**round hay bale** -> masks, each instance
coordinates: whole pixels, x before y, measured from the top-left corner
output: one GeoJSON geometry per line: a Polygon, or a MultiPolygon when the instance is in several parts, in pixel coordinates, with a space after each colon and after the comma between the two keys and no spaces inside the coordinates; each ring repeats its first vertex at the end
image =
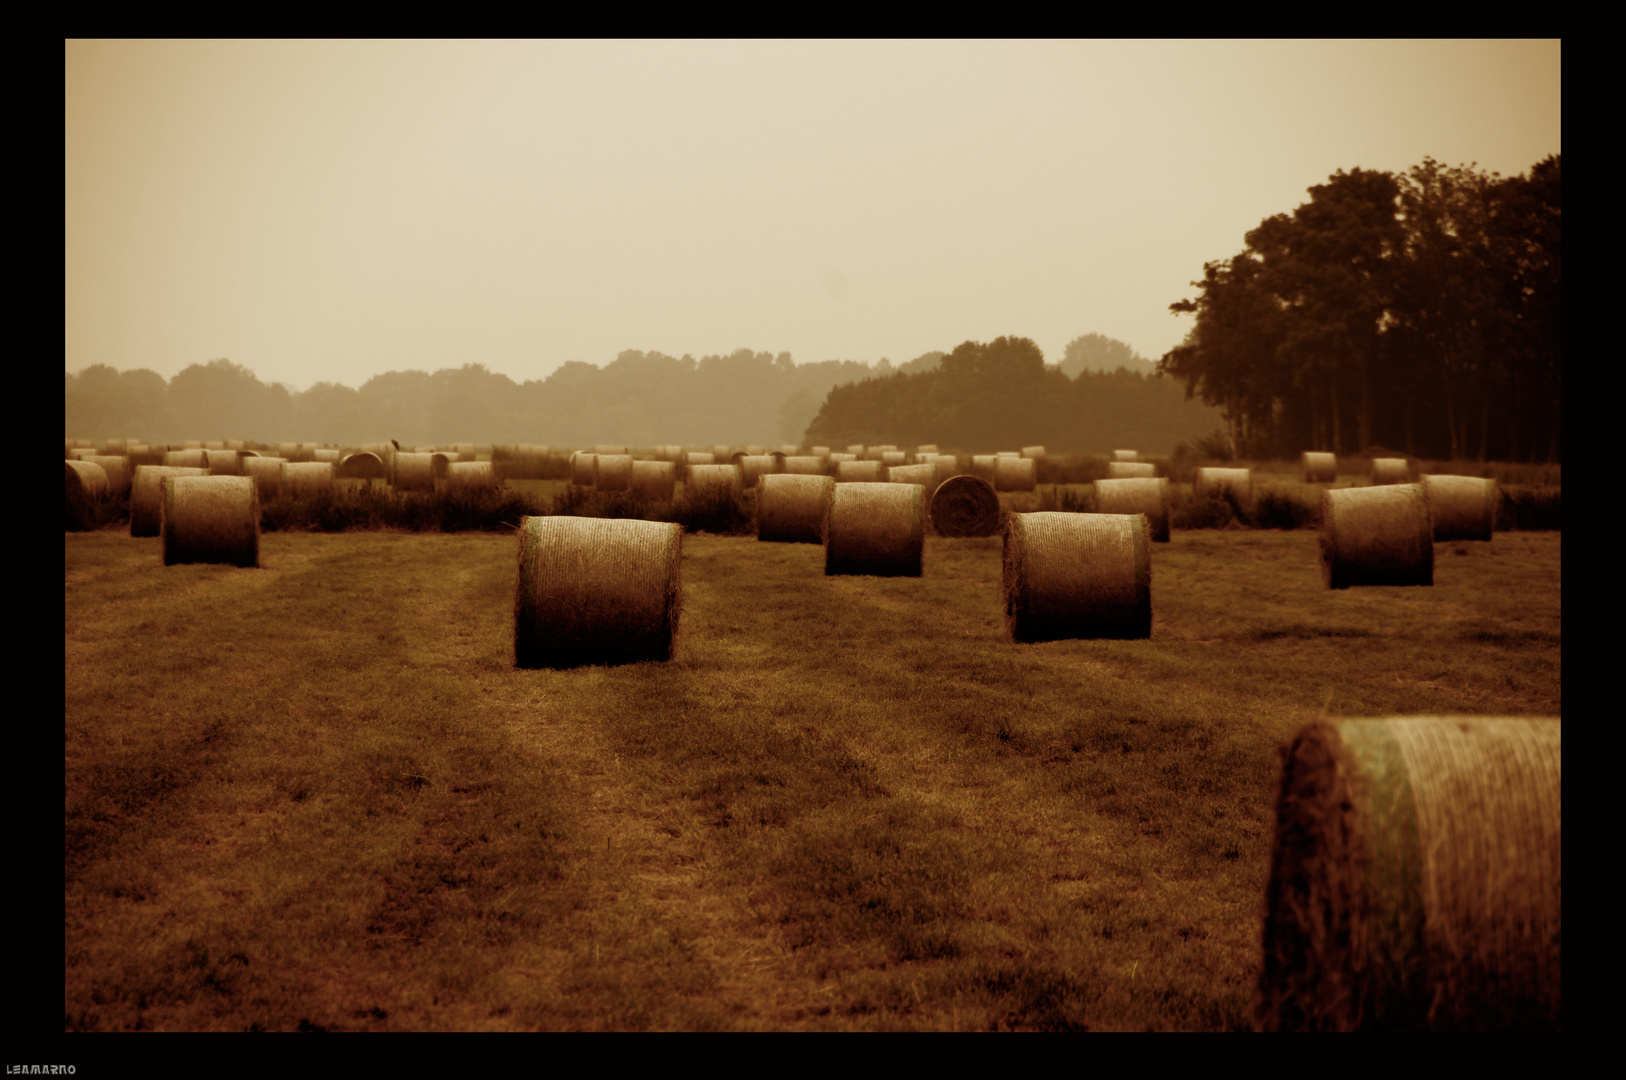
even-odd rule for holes
{"type": "Polygon", "coordinates": [[[1138,478],[1106,479],[1095,482],[1096,512],[1103,514],[1144,514],[1147,518],[1153,542],[1169,542],[1172,511],[1171,490],[1167,478],[1138,478]]]}
{"type": "Polygon", "coordinates": [[[1045,458],[1045,448],[1042,446],[1031,446],[1022,448],[1020,454],[1022,457],[1037,460],[1045,458]]]}
{"type": "Polygon", "coordinates": [[[1021,454],[1020,451],[1002,451],[995,454],[996,459],[1001,458],[1013,458],[1011,459],[1021,458],[1021,454]]]}
{"type": "Polygon", "coordinates": [[[944,481],[951,477],[963,474],[964,470],[960,466],[959,459],[956,455],[946,454],[929,455],[925,460],[930,463],[935,465],[939,482],[944,481]]]}
{"type": "Polygon", "coordinates": [[[761,454],[756,455],[746,454],[740,460],[742,487],[749,490],[756,487],[761,476],[773,474],[780,472],[777,461],[771,455],[761,454]]]}
{"type": "Polygon", "coordinates": [[[101,452],[101,456],[121,456],[127,453],[127,445],[126,440],[120,439],[110,439],[105,441],[101,452]]]}
{"type": "Polygon", "coordinates": [[[1155,477],[1155,467],[1152,463],[1112,461],[1108,463],[1107,477],[1111,479],[1127,479],[1150,478],[1155,477]]]}
{"type": "Polygon", "coordinates": [[[917,460],[928,455],[935,455],[939,452],[937,444],[922,444],[917,447],[917,460]]]}
{"type": "Polygon", "coordinates": [[[684,489],[683,502],[694,513],[719,514],[731,507],[741,496],[742,488],[739,469],[733,465],[691,465],[684,489]]]}
{"type": "Polygon", "coordinates": [[[1113,451],[1112,460],[1120,462],[1136,462],[1138,459],[1138,451],[1131,449],[1117,449],[1113,451]]]}
{"type": "Polygon", "coordinates": [[[204,445],[201,441],[195,440],[184,440],[182,444],[182,449],[191,450],[200,450],[204,449],[204,445]]]}
{"type": "Polygon", "coordinates": [[[1003,551],[1003,587],[1007,634],[1012,641],[1033,642],[1077,638],[1149,638],[1152,624],[1150,542],[1148,520],[1142,515],[1041,512],[1007,515],[1003,551]]]}
{"type": "Polygon", "coordinates": [[[1391,457],[1372,458],[1370,473],[1370,481],[1372,485],[1404,485],[1412,482],[1409,462],[1405,458],[1391,457]]]}
{"type": "Polygon", "coordinates": [[[972,455],[971,460],[971,470],[970,474],[986,481],[992,485],[995,481],[995,464],[998,459],[996,455],[972,455]]]}
{"type": "Polygon", "coordinates": [[[1332,483],[1336,481],[1336,455],[1332,453],[1306,451],[1301,456],[1301,474],[1303,483],[1332,483]]]}
{"type": "Polygon", "coordinates": [[[457,456],[450,461],[457,462],[475,462],[477,459],[476,444],[470,443],[452,443],[448,451],[457,456]]]}
{"type": "Polygon", "coordinates": [[[295,461],[299,460],[300,445],[296,442],[282,442],[277,445],[277,455],[286,461],[295,461]]]}
{"type": "Polygon", "coordinates": [[[676,480],[676,467],[674,462],[668,461],[633,461],[630,479],[630,489],[637,497],[654,502],[672,502],[676,480]]]}
{"type": "Polygon", "coordinates": [[[881,462],[876,459],[844,461],[837,463],[835,477],[837,483],[877,483],[886,481],[881,462]]]}
{"type": "Polygon", "coordinates": [[[230,449],[209,449],[204,451],[209,475],[232,476],[242,475],[241,456],[239,451],[230,449]]]}
{"type": "Polygon", "coordinates": [[[106,471],[99,465],[93,462],[65,459],[65,519],[71,529],[91,528],[94,521],[93,508],[96,502],[105,497],[110,488],[106,471]]]}
{"type": "Polygon", "coordinates": [[[136,468],[132,479],[130,513],[130,536],[135,537],[152,537],[161,535],[163,497],[162,479],[171,476],[208,476],[207,470],[199,468],[142,465],[136,468]]]}
{"type": "Polygon", "coordinates": [[[526,517],[521,520],[515,602],[514,659],[518,668],[567,668],[590,664],[617,664],[651,660],[668,661],[674,656],[681,612],[681,550],[683,530],[679,525],[628,519],[605,519],[562,516],[526,517]]]}
{"type": "Polygon", "coordinates": [[[711,465],[715,464],[715,455],[710,452],[688,452],[685,459],[687,465],[691,466],[702,465],[711,465]]]}
{"type": "Polygon", "coordinates": [[[242,451],[246,449],[246,442],[243,440],[224,440],[224,448],[228,450],[238,451],[242,451]]]}
{"type": "Polygon", "coordinates": [[[884,468],[900,467],[907,465],[907,456],[904,452],[893,450],[882,450],[879,457],[880,462],[884,468]]]}
{"type": "Polygon", "coordinates": [[[594,457],[593,485],[600,491],[627,491],[630,487],[633,459],[629,454],[610,454],[596,453],[594,457]]]}
{"type": "Polygon", "coordinates": [[[749,456],[758,457],[766,455],[767,451],[765,446],[757,444],[748,444],[744,449],[744,455],[749,456]]]}
{"type": "Polygon", "coordinates": [[[402,452],[395,455],[393,484],[397,491],[433,491],[436,475],[435,470],[434,453],[402,452]]]}
{"type": "Polygon", "coordinates": [[[923,486],[925,498],[929,502],[938,485],[936,467],[930,464],[914,464],[888,467],[886,478],[888,482],[919,484],[923,486]]]}
{"type": "Polygon", "coordinates": [[[720,444],[715,444],[712,449],[714,463],[721,464],[728,462],[733,455],[732,447],[720,444]]]}
{"type": "Polygon", "coordinates": [[[337,467],[341,461],[340,451],[336,449],[315,448],[312,452],[313,460],[318,463],[326,463],[337,467]]]}
{"type": "Polygon", "coordinates": [[[388,468],[385,461],[372,452],[362,451],[348,455],[340,463],[335,475],[341,479],[385,479],[388,475],[388,468]]]}
{"type": "Polygon", "coordinates": [[[1253,498],[1251,469],[1204,467],[1196,469],[1193,492],[1194,500],[1201,502],[1211,497],[1228,498],[1241,509],[1251,505],[1253,498]]]}
{"type": "Polygon", "coordinates": [[[829,465],[833,468],[844,461],[849,461],[860,460],[857,456],[849,453],[841,452],[832,452],[826,460],[829,465]]]}
{"type": "Polygon", "coordinates": [[[180,450],[166,451],[164,465],[172,467],[183,467],[208,469],[209,465],[206,453],[202,448],[191,448],[180,450]]]}
{"type": "Polygon", "coordinates": [[[1451,475],[1424,475],[1422,484],[1433,528],[1434,541],[1492,539],[1498,499],[1497,484],[1493,479],[1451,475]]]}
{"type": "Polygon", "coordinates": [[[222,450],[226,449],[224,441],[220,440],[211,440],[202,443],[202,448],[206,450],[222,450]]]}
{"type": "Polygon", "coordinates": [[[831,455],[831,448],[827,446],[815,446],[810,449],[811,455],[827,461],[831,455]]]}
{"type": "Polygon", "coordinates": [[[812,455],[787,455],[784,459],[783,466],[783,473],[806,475],[825,475],[825,469],[824,458],[812,455]]]}
{"type": "Polygon", "coordinates": [[[262,500],[276,495],[281,491],[282,468],[286,461],[281,457],[256,456],[243,459],[243,474],[253,479],[259,489],[262,500]]]}
{"type": "Polygon", "coordinates": [[[756,514],[758,541],[822,543],[822,528],[831,492],[836,484],[833,478],[822,475],[784,473],[764,476],[759,479],[756,514]]]}
{"type": "Polygon", "coordinates": [[[847,447],[846,453],[853,455],[854,459],[862,459],[866,451],[865,445],[860,444],[852,444],[847,447]]]}
{"type": "Polygon", "coordinates": [[[924,490],[920,485],[865,482],[837,483],[832,490],[822,528],[826,575],[921,576],[924,533],[924,490]]]}
{"type": "Polygon", "coordinates": [[[1264,904],[1263,959],[1255,1022],[1265,1030],[1561,1030],[1561,721],[1557,719],[1426,716],[1313,722],[1298,730],[1282,758],[1271,865],[1264,904]]]}
{"type": "Polygon", "coordinates": [[[1332,590],[1363,585],[1432,585],[1433,559],[1433,530],[1422,484],[1322,490],[1320,556],[1325,585],[1332,590]]]}
{"type": "Polygon", "coordinates": [[[493,463],[489,461],[458,461],[448,463],[447,470],[444,478],[447,489],[472,489],[495,488],[499,486],[493,463]]]}
{"type": "Polygon", "coordinates": [[[998,530],[1000,523],[1000,502],[993,486],[981,477],[961,475],[944,480],[935,490],[930,500],[930,517],[934,528],[940,536],[957,538],[993,536],[998,530]]]}
{"type": "Polygon", "coordinates": [[[1035,491],[1037,483],[1035,460],[1030,458],[998,456],[995,460],[994,486],[999,492],[1035,491]]]}
{"type": "Polygon", "coordinates": [[[128,488],[131,477],[130,459],[123,455],[93,455],[79,459],[88,463],[99,465],[106,474],[109,492],[122,492],[128,488]]]}
{"type": "Polygon", "coordinates": [[[281,490],[287,493],[297,495],[333,490],[335,466],[328,462],[309,462],[297,463],[289,462],[282,465],[281,490]]]}
{"type": "Polygon", "coordinates": [[[579,451],[572,454],[570,461],[571,467],[571,484],[579,486],[592,486],[595,478],[595,467],[596,455],[579,451]]]}
{"type": "Polygon", "coordinates": [[[160,479],[162,492],[160,528],[165,566],[181,563],[223,563],[243,567],[259,566],[260,511],[257,488],[252,478],[225,476],[165,476],[160,479]]]}
{"type": "Polygon", "coordinates": [[[781,444],[778,449],[777,453],[781,456],[791,456],[799,454],[800,451],[798,446],[793,444],[781,444]]]}

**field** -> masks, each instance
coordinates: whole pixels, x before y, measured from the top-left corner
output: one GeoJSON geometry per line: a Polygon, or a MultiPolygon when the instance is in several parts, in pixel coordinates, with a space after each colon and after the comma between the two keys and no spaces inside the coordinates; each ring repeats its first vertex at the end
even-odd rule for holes
{"type": "Polygon", "coordinates": [[[1236,1029],[1250,1026],[1278,747],[1300,723],[1325,715],[1561,714],[1561,534],[1505,532],[1490,542],[1438,544],[1433,588],[1323,589],[1313,531],[1179,531],[1153,554],[1154,631],[1150,640],[1012,645],[1003,638],[999,540],[928,540],[923,579],[824,578],[821,548],[706,535],[686,537],[680,653],[674,663],[537,672],[512,667],[515,537],[503,533],[273,532],[262,537],[262,569],[162,565],[159,543],[106,530],[65,535],[65,1027],[107,1029],[1236,1029]]]}

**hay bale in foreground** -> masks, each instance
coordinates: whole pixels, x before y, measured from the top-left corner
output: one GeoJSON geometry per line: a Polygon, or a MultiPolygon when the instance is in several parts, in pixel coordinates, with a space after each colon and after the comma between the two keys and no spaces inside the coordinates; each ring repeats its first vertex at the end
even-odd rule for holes
{"type": "Polygon", "coordinates": [[[996,491],[1003,492],[1034,491],[1037,485],[1036,462],[1033,458],[996,456],[994,464],[994,484],[996,491]]]}
{"type": "Polygon", "coordinates": [[[1383,719],[1316,721],[1300,729],[1286,749],[1280,775],[1271,868],[1265,896],[1262,970],[1255,1023],[1266,1030],[1561,1030],[1561,722],[1557,719],[1470,717],[1398,717],[1383,719]]]}
{"type": "Polygon", "coordinates": [[[881,462],[877,460],[862,460],[844,461],[837,463],[835,477],[838,484],[853,483],[879,483],[885,481],[885,473],[881,462]]]}
{"type": "Polygon", "coordinates": [[[1172,494],[1167,478],[1137,478],[1105,479],[1095,482],[1096,511],[1101,514],[1142,514],[1147,516],[1152,542],[1169,542],[1172,513],[1172,494]]]}
{"type": "Polygon", "coordinates": [[[676,465],[672,460],[656,461],[635,461],[632,465],[629,488],[637,497],[654,502],[672,502],[676,480],[676,465]]]}
{"type": "Polygon", "coordinates": [[[1253,501],[1253,483],[1250,469],[1203,467],[1196,470],[1193,488],[1194,500],[1201,502],[1209,498],[1226,498],[1239,509],[1250,507],[1253,501]]]}
{"type": "Polygon", "coordinates": [[[612,454],[596,453],[594,457],[592,485],[600,491],[610,492],[629,490],[631,482],[633,459],[629,454],[612,454]]]}
{"type": "Polygon", "coordinates": [[[922,572],[924,529],[924,490],[920,485],[866,482],[837,483],[832,490],[822,528],[826,575],[920,576],[922,572]]]}
{"type": "Polygon", "coordinates": [[[571,473],[571,484],[579,486],[592,486],[595,478],[595,466],[596,454],[577,451],[570,457],[571,473]]]}
{"type": "Polygon", "coordinates": [[[1404,485],[1412,482],[1409,462],[1405,458],[1389,457],[1372,458],[1370,473],[1370,481],[1372,485],[1404,485]]]}
{"type": "Polygon", "coordinates": [[[283,492],[296,495],[332,491],[334,486],[334,464],[327,462],[305,462],[299,463],[289,462],[282,465],[281,488],[283,492]]]}
{"type": "Polygon", "coordinates": [[[341,479],[385,479],[388,475],[388,467],[385,459],[374,453],[367,451],[361,451],[347,456],[341,461],[335,475],[341,479]]]}
{"type": "Polygon", "coordinates": [[[1108,463],[1108,470],[1107,475],[1109,479],[1131,479],[1150,478],[1155,476],[1155,467],[1152,463],[1144,462],[1131,462],[1113,461],[1108,463]]]}
{"type": "Polygon", "coordinates": [[[1451,475],[1424,475],[1422,484],[1433,528],[1433,540],[1438,541],[1461,540],[1492,540],[1498,500],[1497,483],[1491,479],[1451,475]]]}
{"type": "Polygon", "coordinates": [[[65,459],[65,517],[72,528],[79,529],[92,527],[94,517],[92,510],[96,502],[107,495],[110,487],[106,471],[99,465],[92,462],[65,459]]]}
{"type": "Polygon", "coordinates": [[[989,482],[977,476],[961,475],[944,480],[933,493],[930,503],[930,517],[934,528],[940,536],[957,538],[993,536],[998,530],[1000,523],[1000,503],[997,493],[989,482]]]}
{"type": "Polygon", "coordinates": [[[207,449],[203,452],[208,463],[207,467],[210,475],[233,476],[243,475],[241,463],[241,452],[233,449],[207,449]]]}
{"type": "Polygon", "coordinates": [[[287,462],[281,457],[256,456],[244,458],[242,464],[244,475],[250,477],[259,488],[262,501],[279,493],[281,489],[282,466],[287,462]]]}
{"type": "Polygon", "coordinates": [[[221,563],[243,567],[259,566],[260,511],[257,487],[250,477],[210,476],[165,476],[160,479],[162,494],[161,530],[164,566],[186,563],[221,563]]]}
{"type": "Polygon", "coordinates": [[[458,461],[449,463],[444,477],[446,489],[466,490],[495,488],[500,486],[492,461],[458,461]]]}
{"type": "Polygon", "coordinates": [[[681,611],[681,550],[683,530],[680,525],[625,519],[526,516],[521,522],[515,602],[514,645],[516,668],[567,668],[590,664],[619,664],[650,660],[669,660],[674,656],[681,611]]]}
{"type": "Polygon", "coordinates": [[[1138,459],[1138,451],[1131,449],[1117,449],[1112,452],[1112,460],[1120,462],[1136,462],[1138,459]]]}
{"type": "Polygon", "coordinates": [[[209,464],[206,451],[200,448],[190,448],[179,450],[166,451],[164,465],[171,467],[183,467],[209,469],[209,464]]]}
{"type": "Polygon", "coordinates": [[[424,452],[403,452],[395,455],[393,485],[397,491],[433,491],[436,477],[435,464],[435,454],[424,452]]]}
{"type": "Polygon", "coordinates": [[[1322,490],[1320,556],[1325,585],[1332,589],[1369,585],[1431,586],[1433,569],[1433,530],[1422,484],[1322,490]]]}
{"type": "Polygon", "coordinates": [[[136,467],[131,487],[130,532],[131,537],[158,537],[161,532],[163,498],[162,479],[173,476],[208,476],[207,469],[144,465],[136,467]]]}
{"type": "Polygon", "coordinates": [[[787,455],[783,461],[783,473],[809,475],[825,475],[824,459],[818,456],[810,455],[787,455]]]}
{"type": "Polygon", "coordinates": [[[1145,516],[1042,512],[1009,515],[1006,520],[1003,557],[1003,586],[1007,634],[1013,642],[1033,642],[1079,638],[1148,638],[1152,627],[1150,544],[1149,527],[1145,516]]]}
{"type": "Polygon", "coordinates": [[[1301,456],[1301,474],[1303,483],[1332,483],[1336,481],[1336,455],[1332,453],[1306,451],[1301,456]]]}
{"type": "Polygon", "coordinates": [[[783,473],[760,477],[756,506],[757,540],[765,542],[823,543],[822,528],[835,480],[830,476],[795,473],[783,473]]]}

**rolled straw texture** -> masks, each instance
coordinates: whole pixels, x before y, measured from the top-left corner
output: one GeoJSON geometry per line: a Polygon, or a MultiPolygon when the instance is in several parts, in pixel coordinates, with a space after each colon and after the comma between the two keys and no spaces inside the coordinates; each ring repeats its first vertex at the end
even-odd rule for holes
{"type": "Polygon", "coordinates": [[[1106,479],[1095,482],[1096,511],[1101,514],[1144,514],[1147,518],[1153,542],[1169,542],[1172,511],[1171,490],[1167,478],[1141,478],[1106,479]]]}
{"type": "Polygon", "coordinates": [[[334,484],[334,465],[328,462],[308,462],[298,463],[288,462],[282,466],[281,487],[285,493],[312,493],[322,491],[332,491],[334,484]]]}
{"type": "Polygon", "coordinates": [[[517,668],[565,668],[591,664],[618,664],[649,660],[669,660],[674,656],[681,611],[681,550],[683,530],[680,525],[633,520],[552,516],[524,518],[521,523],[515,603],[514,653],[517,668]]]}
{"type": "Polygon", "coordinates": [[[1150,478],[1155,476],[1155,467],[1152,463],[1112,461],[1108,463],[1108,479],[1127,479],[1150,478]]]}
{"type": "Polygon", "coordinates": [[[135,537],[151,537],[160,535],[161,529],[163,498],[162,479],[171,476],[208,476],[207,470],[199,468],[156,466],[138,466],[135,471],[131,491],[130,536],[135,537]]]}
{"type": "Polygon", "coordinates": [[[1304,483],[1331,483],[1336,481],[1336,455],[1332,453],[1306,451],[1301,456],[1301,475],[1304,483]]]}
{"type": "Polygon", "coordinates": [[[1433,531],[1422,484],[1323,490],[1319,541],[1322,571],[1326,586],[1333,589],[1369,585],[1432,585],[1433,561],[1433,531]]]}
{"type": "Polygon", "coordinates": [[[1376,485],[1402,485],[1412,483],[1409,462],[1404,458],[1385,457],[1372,459],[1370,474],[1371,484],[1376,485]]]}
{"type": "Polygon", "coordinates": [[[489,461],[457,461],[448,464],[445,480],[447,489],[471,489],[494,488],[499,486],[493,463],[489,461]]]}
{"type": "Polygon", "coordinates": [[[206,451],[200,448],[191,448],[187,449],[166,451],[164,464],[173,467],[193,467],[207,470],[209,466],[206,451]]]}
{"type": "Polygon", "coordinates": [[[1282,760],[1271,867],[1265,897],[1263,962],[1255,1022],[1266,1030],[1559,1030],[1561,1026],[1561,721],[1557,719],[1470,717],[1399,717],[1313,722],[1297,731],[1282,760]]]}
{"type": "Polygon", "coordinates": [[[996,492],[1032,491],[1036,490],[1036,459],[1019,457],[1001,457],[996,457],[994,464],[995,474],[994,483],[996,492]]]}
{"type": "Polygon", "coordinates": [[[784,465],[783,472],[791,474],[812,475],[825,475],[824,459],[818,456],[806,455],[787,455],[784,459],[784,465]]]}
{"type": "Polygon", "coordinates": [[[241,463],[241,451],[230,449],[208,449],[204,451],[208,466],[209,474],[220,476],[234,476],[243,475],[241,463]]]}
{"type": "Polygon", "coordinates": [[[400,491],[433,491],[436,476],[434,457],[433,453],[403,452],[395,455],[393,486],[400,491]]]}
{"type": "Polygon", "coordinates": [[[721,444],[714,444],[712,451],[715,464],[721,464],[728,463],[733,453],[732,447],[721,444]]]}
{"type": "Polygon", "coordinates": [[[1004,543],[1003,580],[1007,635],[1015,642],[1033,642],[1078,638],[1148,638],[1152,628],[1150,542],[1149,529],[1145,516],[1047,512],[1007,515],[1004,543]]]}
{"type": "Polygon", "coordinates": [[[880,461],[871,459],[839,462],[836,467],[835,479],[839,483],[877,483],[885,481],[884,469],[880,461]]]}
{"type": "Polygon", "coordinates": [[[688,466],[703,465],[711,465],[715,463],[715,455],[710,452],[688,452],[686,455],[686,462],[688,466]]]}
{"type": "Polygon", "coordinates": [[[92,462],[77,460],[65,460],[65,514],[76,529],[90,526],[92,519],[90,513],[91,504],[110,490],[107,474],[101,466],[92,462]]]}
{"type": "Polygon", "coordinates": [[[910,483],[923,485],[925,497],[928,503],[937,486],[937,477],[936,466],[929,464],[893,466],[887,469],[887,481],[894,483],[910,483]]]}
{"type": "Polygon", "coordinates": [[[385,479],[388,474],[387,460],[372,452],[364,451],[347,455],[339,465],[336,475],[343,479],[385,479]]]}
{"type": "Polygon", "coordinates": [[[1498,499],[1496,481],[1489,479],[1447,475],[1427,475],[1421,479],[1433,528],[1434,541],[1492,539],[1498,499]]]}
{"type": "Polygon", "coordinates": [[[753,489],[757,486],[760,477],[781,471],[775,458],[770,455],[748,453],[740,459],[742,488],[753,489]]]}
{"type": "Polygon", "coordinates": [[[595,478],[595,463],[596,455],[578,451],[572,455],[570,460],[571,466],[571,483],[580,486],[592,486],[595,478]]]}
{"type": "Polygon", "coordinates": [[[1253,498],[1251,469],[1203,467],[1196,470],[1194,482],[1194,497],[1198,502],[1211,497],[1229,497],[1241,506],[1251,505],[1253,498]]]}
{"type": "Polygon", "coordinates": [[[834,485],[823,526],[826,575],[921,576],[922,570],[924,531],[924,489],[917,484],[856,482],[834,485]]]}
{"type": "Polygon", "coordinates": [[[259,566],[260,509],[256,485],[250,477],[204,476],[167,476],[160,479],[162,489],[160,530],[162,538],[164,566],[186,563],[222,563],[244,567],[259,566]]]}
{"type": "Polygon", "coordinates": [[[1045,446],[1031,446],[1022,448],[1020,452],[1022,457],[1038,460],[1045,457],[1045,446]]]}
{"type": "Polygon", "coordinates": [[[713,465],[691,465],[685,484],[683,501],[697,507],[708,507],[721,506],[725,501],[738,499],[742,492],[739,469],[733,465],[713,465]]]}
{"type": "Polygon", "coordinates": [[[822,475],[784,473],[765,476],[760,479],[756,505],[757,537],[759,541],[814,543],[822,543],[822,528],[835,482],[833,478],[822,475]]]}
{"type": "Polygon", "coordinates": [[[600,491],[625,491],[630,488],[633,460],[631,456],[625,453],[615,454],[596,453],[594,457],[593,485],[600,491]]]}
{"type": "Polygon", "coordinates": [[[131,468],[129,458],[123,455],[94,455],[79,459],[100,466],[106,474],[109,490],[117,492],[128,488],[131,478],[131,468]]]}
{"type": "Polygon", "coordinates": [[[1000,502],[993,486],[981,477],[961,475],[944,480],[932,495],[930,503],[930,516],[933,527],[940,536],[957,538],[993,536],[998,530],[1000,523],[1000,502]]]}
{"type": "Polygon", "coordinates": [[[312,452],[314,462],[330,464],[336,467],[341,463],[340,450],[336,449],[316,448],[312,452]]]}
{"type": "Polygon", "coordinates": [[[672,460],[654,461],[635,461],[631,464],[630,489],[637,497],[656,502],[670,502],[674,494],[676,478],[676,466],[672,460]]]}
{"type": "Polygon", "coordinates": [[[262,500],[281,491],[282,466],[287,463],[284,458],[255,456],[243,458],[243,474],[253,479],[260,490],[262,500]]]}
{"type": "Polygon", "coordinates": [[[1138,451],[1131,449],[1117,449],[1113,451],[1112,460],[1120,462],[1134,462],[1138,460],[1138,451]]]}
{"type": "Polygon", "coordinates": [[[907,462],[907,454],[903,452],[894,450],[881,451],[879,460],[884,468],[889,469],[895,467],[905,466],[907,462]]]}

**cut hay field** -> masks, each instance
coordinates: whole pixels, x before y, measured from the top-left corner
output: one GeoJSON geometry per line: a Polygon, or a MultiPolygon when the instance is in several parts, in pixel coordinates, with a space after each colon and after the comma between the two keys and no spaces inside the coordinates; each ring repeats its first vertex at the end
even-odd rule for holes
{"type": "Polygon", "coordinates": [[[999,540],[927,540],[922,579],[824,578],[821,548],[700,535],[685,538],[679,659],[614,668],[519,672],[511,659],[517,540],[505,534],[265,533],[261,569],[162,565],[159,542],[105,531],[65,535],[65,1026],[70,1029],[1237,1029],[1251,1025],[1278,748],[1298,725],[1322,716],[1561,713],[1561,534],[1506,532],[1492,541],[1437,544],[1434,587],[1324,590],[1313,531],[1183,531],[1154,549],[1151,640],[1012,645],[1003,638],[999,540]]]}

